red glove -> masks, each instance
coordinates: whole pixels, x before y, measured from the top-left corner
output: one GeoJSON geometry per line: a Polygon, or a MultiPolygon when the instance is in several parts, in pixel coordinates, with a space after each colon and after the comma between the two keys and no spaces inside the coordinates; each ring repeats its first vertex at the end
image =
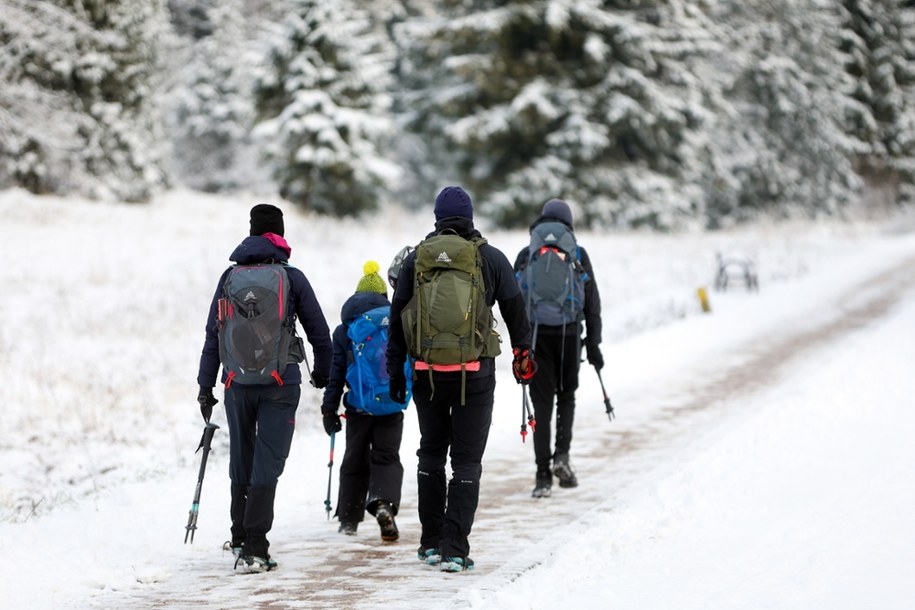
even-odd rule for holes
{"type": "Polygon", "coordinates": [[[512,369],[514,377],[519,384],[527,384],[536,372],[536,365],[533,353],[527,348],[519,348],[517,347],[513,349],[513,358],[512,369]]]}

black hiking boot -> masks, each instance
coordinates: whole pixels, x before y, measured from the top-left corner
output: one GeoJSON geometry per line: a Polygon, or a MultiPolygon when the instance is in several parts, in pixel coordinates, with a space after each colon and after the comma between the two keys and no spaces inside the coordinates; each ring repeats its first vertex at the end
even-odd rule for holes
{"type": "Polygon", "coordinates": [[[263,535],[249,535],[242,546],[235,562],[235,569],[241,564],[247,572],[263,572],[270,571],[277,568],[277,562],[272,559],[268,551],[269,543],[263,535]]]}
{"type": "Polygon", "coordinates": [[[435,565],[441,563],[441,552],[439,548],[432,547],[428,548],[420,546],[417,552],[417,556],[419,560],[429,565],[435,565]]]}
{"type": "Polygon", "coordinates": [[[474,561],[468,557],[442,557],[440,565],[440,571],[445,572],[455,573],[474,570],[474,561]]]}
{"type": "Polygon", "coordinates": [[[338,530],[338,532],[348,535],[357,535],[358,522],[341,521],[338,530]]]}
{"type": "Polygon", "coordinates": [[[399,536],[399,532],[395,522],[392,508],[390,504],[386,502],[380,502],[377,507],[375,517],[380,528],[381,540],[390,542],[398,540],[399,536]]]}
{"type": "Polygon", "coordinates": [[[573,488],[578,486],[578,481],[576,476],[570,465],[568,454],[558,454],[554,457],[553,464],[553,473],[559,480],[559,486],[565,488],[573,488]]]}
{"type": "Polygon", "coordinates": [[[532,498],[543,498],[551,496],[552,478],[552,473],[548,470],[538,470],[536,477],[535,487],[532,492],[532,498]]]}

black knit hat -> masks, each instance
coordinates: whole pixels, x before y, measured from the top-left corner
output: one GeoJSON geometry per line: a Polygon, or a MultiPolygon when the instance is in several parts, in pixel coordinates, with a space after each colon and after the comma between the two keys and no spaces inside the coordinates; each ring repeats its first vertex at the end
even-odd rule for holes
{"type": "Polygon", "coordinates": [[[250,236],[258,236],[268,233],[273,233],[284,237],[284,224],[282,211],[278,208],[269,204],[257,204],[251,209],[250,216],[250,236]]]}
{"type": "Polygon", "coordinates": [[[551,218],[559,220],[572,229],[573,223],[572,212],[569,206],[565,201],[558,199],[551,199],[544,205],[541,216],[543,218],[551,218]]]}
{"type": "Polygon", "coordinates": [[[441,191],[436,198],[435,202],[434,213],[436,221],[452,217],[461,217],[473,220],[473,207],[471,198],[463,189],[457,186],[448,186],[441,191]]]}

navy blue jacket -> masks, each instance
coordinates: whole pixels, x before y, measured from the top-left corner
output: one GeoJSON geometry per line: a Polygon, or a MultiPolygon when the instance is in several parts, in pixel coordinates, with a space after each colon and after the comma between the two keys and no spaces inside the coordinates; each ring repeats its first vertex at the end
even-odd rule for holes
{"type": "MultiPolygon", "coordinates": [[[[508,331],[512,347],[529,348],[531,344],[531,329],[526,312],[523,298],[510,263],[500,250],[487,243],[481,246],[479,251],[483,264],[483,273],[486,306],[491,307],[497,302],[508,331]]],[[[414,294],[415,249],[404,261],[392,300],[390,332],[386,364],[389,375],[401,374],[407,357],[407,349],[401,316],[401,312],[414,294]]],[[[436,222],[434,231],[426,236],[431,237],[446,229],[453,230],[466,240],[479,235],[471,220],[461,217],[452,217],[436,222]]],[[[495,373],[494,358],[480,358],[481,367],[479,372],[466,374],[467,378],[478,376],[491,375],[495,373]]],[[[462,374],[435,372],[436,375],[450,376],[462,374]]]]}
{"type": "Polygon", "coordinates": [[[391,306],[386,295],[372,292],[360,292],[353,295],[346,300],[341,309],[341,317],[342,323],[335,328],[332,336],[334,353],[328,386],[325,388],[321,410],[323,414],[336,413],[342,397],[345,407],[349,407],[344,392],[347,388],[346,383],[346,374],[350,359],[352,342],[348,335],[349,324],[360,315],[370,310],[383,306],[391,306]]]}
{"type": "MultiPolygon", "coordinates": [[[[328,325],[311,285],[301,270],[287,265],[286,270],[290,285],[294,313],[305,331],[305,335],[313,350],[314,372],[325,377],[329,377],[333,351],[328,325]]],[[[223,296],[223,287],[231,267],[222,272],[209,311],[206,326],[206,337],[201,356],[197,381],[202,388],[214,387],[220,366],[217,318],[218,299],[223,296]]],[[[251,264],[271,262],[279,263],[288,261],[289,253],[263,236],[251,236],[244,239],[228,258],[239,264],[251,264]]],[[[284,384],[301,384],[302,377],[299,365],[291,362],[281,376],[284,384]]],[[[221,380],[225,382],[228,373],[223,369],[221,380]]]]}

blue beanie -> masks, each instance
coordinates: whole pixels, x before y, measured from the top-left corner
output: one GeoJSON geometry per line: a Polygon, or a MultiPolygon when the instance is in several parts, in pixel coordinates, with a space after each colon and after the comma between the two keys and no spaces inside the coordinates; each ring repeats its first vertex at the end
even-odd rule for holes
{"type": "Polygon", "coordinates": [[[436,221],[451,217],[461,217],[473,220],[473,210],[472,201],[469,195],[461,188],[457,186],[447,186],[436,196],[434,212],[436,221]]]}
{"type": "Polygon", "coordinates": [[[544,205],[541,216],[545,218],[551,218],[559,220],[571,228],[573,225],[572,213],[568,204],[560,199],[551,199],[544,205]]]}

